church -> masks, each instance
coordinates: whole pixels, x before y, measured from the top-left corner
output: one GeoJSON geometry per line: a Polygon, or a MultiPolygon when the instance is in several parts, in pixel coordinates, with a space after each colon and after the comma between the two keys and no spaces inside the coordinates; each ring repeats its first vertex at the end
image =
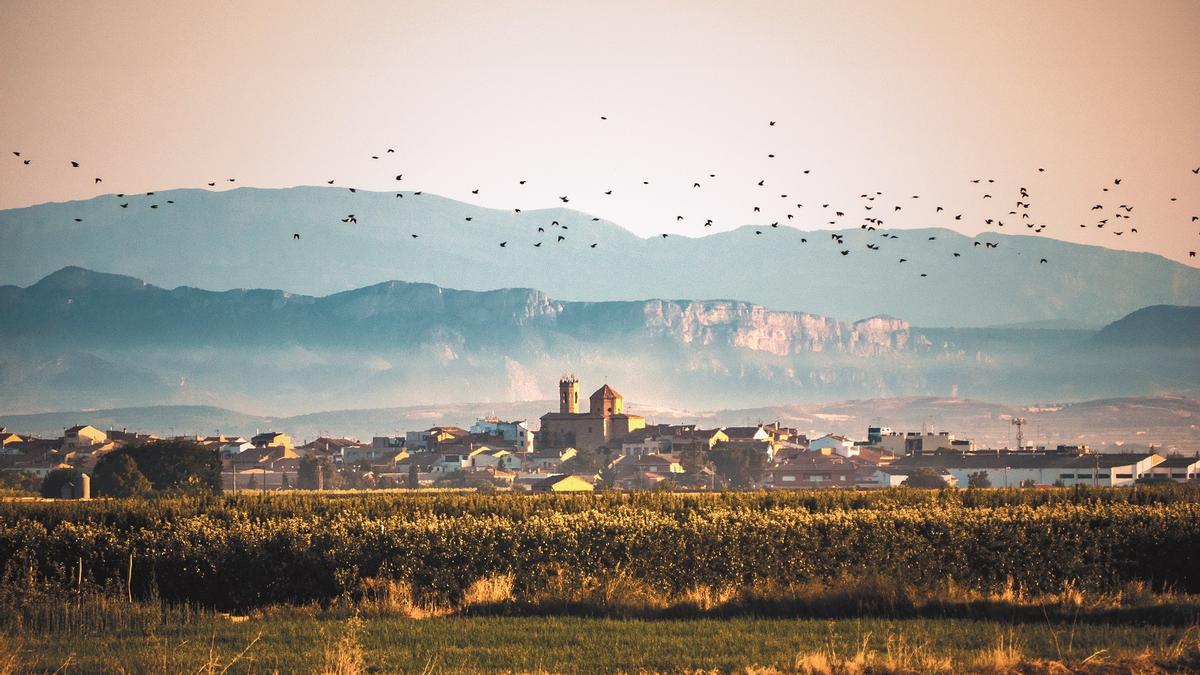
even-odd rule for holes
{"type": "Polygon", "coordinates": [[[589,397],[589,412],[580,412],[578,379],[572,376],[562,378],[559,383],[560,401],[559,411],[547,413],[540,418],[541,424],[539,443],[541,448],[575,448],[579,450],[592,450],[614,444],[631,432],[645,427],[644,417],[623,412],[623,397],[606,383],[589,397]]]}

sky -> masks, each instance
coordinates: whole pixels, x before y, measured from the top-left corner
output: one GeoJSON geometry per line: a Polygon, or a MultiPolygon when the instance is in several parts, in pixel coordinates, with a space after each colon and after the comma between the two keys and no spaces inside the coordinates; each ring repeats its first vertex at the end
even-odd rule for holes
{"type": "Polygon", "coordinates": [[[530,209],[563,204],[614,221],[645,237],[663,233],[692,235],[775,221],[801,228],[855,227],[869,215],[892,227],[945,226],[971,235],[988,230],[1031,233],[1024,223],[1045,226],[1041,236],[1156,253],[1187,263],[1200,240],[1200,139],[1200,2],[593,2],[77,2],[2,0],[0,21],[0,208],[177,187],[326,185],[422,190],[490,207],[530,209]],[[1009,215],[1026,189],[1031,219],[1009,215]]]}

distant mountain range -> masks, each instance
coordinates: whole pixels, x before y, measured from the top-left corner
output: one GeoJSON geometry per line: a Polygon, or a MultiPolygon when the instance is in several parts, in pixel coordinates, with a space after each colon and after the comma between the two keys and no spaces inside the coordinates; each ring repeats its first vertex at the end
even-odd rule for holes
{"type": "MultiPolygon", "coordinates": [[[[701,237],[640,238],[617,225],[568,209],[497,211],[426,194],[353,192],[343,188],[302,187],[286,189],[174,190],[147,195],[105,196],[87,200],[0,211],[0,283],[29,284],[51,271],[69,265],[138,276],[164,286],[187,285],[203,288],[283,288],[312,295],[326,295],[399,278],[463,289],[538,288],[553,297],[583,301],[641,300],[647,298],[736,298],[747,303],[850,320],[879,315],[898,316],[923,326],[972,327],[1007,325],[1097,328],[1147,305],[1200,305],[1200,271],[1155,255],[1072,244],[1046,237],[988,233],[972,238],[944,229],[894,230],[799,230],[787,225],[825,223],[831,218],[818,207],[774,229],[765,223],[701,237]]],[[[245,302],[268,301],[248,291],[245,302]]]]}
{"type": "Polygon", "coordinates": [[[1200,386],[1200,349],[1193,340],[1198,317],[1196,307],[1153,307],[1099,330],[1003,328],[915,328],[902,319],[882,315],[851,322],[731,300],[558,301],[535,289],[507,289],[477,292],[395,281],[320,297],[275,290],[208,291],[185,287],[166,290],[134,278],[67,267],[28,287],[0,286],[0,412],[135,406],[169,403],[294,412],[325,409],[550,399],[561,373],[575,372],[587,387],[609,381],[629,398],[662,406],[710,409],[759,406],[780,401],[802,402],[905,396],[954,396],[1002,401],[1069,400],[1185,391],[1200,386]]]}
{"type": "MultiPolygon", "coordinates": [[[[1085,444],[1099,450],[1133,450],[1154,445],[1162,452],[1195,453],[1200,450],[1200,400],[1191,397],[1157,396],[1097,400],[1063,404],[1007,405],[967,399],[917,397],[839,401],[813,404],[792,404],[743,409],[685,410],[630,403],[630,411],[645,415],[651,423],[695,423],[705,427],[748,425],[777,420],[812,435],[830,432],[863,439],[868,424],[884,424],[898,431],[939,430],[975,440],[982,447],[1014,447],[1013,416],[1026,417],[1026,439],[1039,444],[1085,444]]],[[[436,405],[315,412],[288,417],[251,415],[213,406],[163,406],[18,415],[0,414],[0,425],[16,432],[55,438],[69,425],[88,423],[103,429],[126,428],[159,434],[248,435],[270,429],[288,433],[301,443],[321,435],[350,436],[366,440],[375,435],[394,435],[439,424],[452,424],[466,428],[480,416],[494,414],[504,419],[535,419],[555,406],[554,400],[436,405]]]]}

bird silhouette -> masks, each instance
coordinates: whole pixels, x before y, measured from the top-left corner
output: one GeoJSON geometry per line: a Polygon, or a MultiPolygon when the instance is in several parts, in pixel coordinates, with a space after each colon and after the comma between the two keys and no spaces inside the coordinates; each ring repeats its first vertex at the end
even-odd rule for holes
{"type": "Polygon", "coordinates": [[[507,243],[507,241],[502,241],[504,242],[500,242],[499,246],[502,247],[506,247],[507,243]]]}
{"type": "Polygon", "coordinates": [[[769,126],[775,126],[776,122],[774,121],[769,121],[769,126]]]}
{"type": "Polygon", "coordinates": [[[419,235],[415,234],[411,234],[410,236],[415,239],[416,237],[417,239],[419,235]]]}
{"type": "Polygon", "coordinates": [[[534,244],[534,247],[539,247],[541,246],[541,242],[538,242],[534,244]]]}
{"type": "Polygon", "coordinates": [[[98,184],[102,182],[102,180],[100,177],[96,177],[94,180],[94,184],[98,184]]]}
{"type": "Polygon", "coordinates": [[[558,235],[557,240],[559,242],[565,240],[565,237],[561,235],[558,235]]]}
{"type": "Polygon", "coordinates": [[[851,252],[848,250],[841,250],[840,252],[842,256],[845,256],[849,254],[851,252]]]}
{"type": "Polygon", "coordinates": [[[961,257],[961,254],[957,252],[953,252],[953,257],[961,257]]]}
{"type": "Polygon", "coordinates": [[[215,182],[210,182],[206,184],[211,187],[215,186],[215,182]]]}
{"type": "Polygon", "coordinates": [[[1049,261],[1045,258],[1041,258],[1040,260],[1040,264],[1044,264],[1048,262],[1049,261]]]}
{"type": "Polygon", "coordinates": [[[294,240],[299,240],[300,238],[300,234],[298,233],[294,233],[293,236],[294,240]]]}
{"type": "Polygon", "coordinates": [[[127,203],[123,203],[119,205],[122,208],[127,208],[129,204],[127,203]]]}
{"type": "Polygon", "coordinates": [[[77,168],[79,167],[79,163],[75,161],[71,161],[70,163],[73,168],[77,168]]]}
{"type": "Polygon", "coordinates": [[[476,194],[476,196],[479,192],[479,189],[475,189],[471,191],[472,194],[476,194]]]}
{"type": "Polygon", "coordinates": [[[598,244],[598,243],[592,243],[589,248],[596,248],[598,244]]]}

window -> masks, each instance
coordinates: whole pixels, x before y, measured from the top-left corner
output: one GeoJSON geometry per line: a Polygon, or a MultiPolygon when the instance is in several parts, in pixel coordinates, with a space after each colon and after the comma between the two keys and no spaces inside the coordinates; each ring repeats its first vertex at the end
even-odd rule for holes
{"type": "Polygon", "coordinates": [[[1060,479],[1072,479],[1075,477],[1074,474],[1068,473],[1060,473],[1059,476],[1060,479]]]}
{"type": "Polygon", "coordinates": [[[795,475],[786,474],[781,476],[781,482],[795,482],[795,475]]]}
{"type": "Polygon", "coordinates": [[[1129,473],[1119,473],[1115,475],[1119,479],[1128,479],[1133,478],[1133,475],[1129,473]]]}

